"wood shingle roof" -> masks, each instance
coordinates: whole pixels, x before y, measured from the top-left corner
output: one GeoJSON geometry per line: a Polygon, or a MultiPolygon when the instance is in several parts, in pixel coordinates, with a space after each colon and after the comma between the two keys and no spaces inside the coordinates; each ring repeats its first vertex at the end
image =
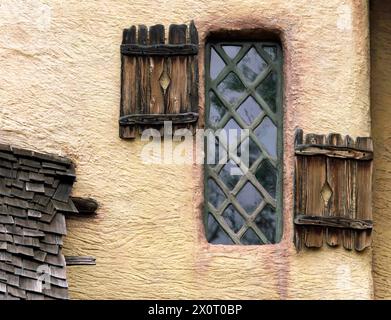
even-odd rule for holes
{"type": "Polygon", "coordinates": [[[61,250],[63,243],[63,236],[67,234],[64,213],[74,213],[78,212],[70,196],[71,190],[76,177],[74,167],[71,161],[67,158],[11,147],[7,145],[0,145],[0,299],[68,299],[68,286],[66,278],[66,262],[61,250]]]}

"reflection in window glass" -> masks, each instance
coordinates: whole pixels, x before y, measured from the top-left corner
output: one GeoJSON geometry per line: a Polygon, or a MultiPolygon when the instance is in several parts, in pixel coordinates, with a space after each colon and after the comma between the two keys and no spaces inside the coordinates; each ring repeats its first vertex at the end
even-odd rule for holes
{"type": "Polygon", "coordinates": [[[220,73],[223,69],[225,65],[223,60],[221,58],[216,52],[216,51],[212,49],[211,52],[211,60],[210,77],[213,79],[215,79],[220,73]]]}
{"type": "Polygon", "coordinates": [[[213,244],[234,245],[232,244],[255,245],[279,242],[281,235],[281,201],[282,117],[282,51],[278,43],[262,42],[233,42],[217,43],[213,42],[206,45],[206,77],[205,81],[206,93],[206,128],[218,130],[219,134],[206,141],[205,183],[205,226],[207,241],[213,244]],[[215,163],[210,163],[211,158],[215,163]]]}
{"type": "Polygon", "coordinates": [[[241,46],[234,46],[230,45],[228,46],[222,46],[223,49],[228,56],[229,58],[233,60],[237,55],[239,52],[241,48],[241,46]]]}
{"type": "Polygon", "coordinates": [[[252,47],[241,60],[238,65],[238,69],[242,72],[243,76],[250,82],[253,82],[256,78],[259,75],[266,69],[267,65],[267,63],[260,56],[255,49],[255,48],[252,47]]]}

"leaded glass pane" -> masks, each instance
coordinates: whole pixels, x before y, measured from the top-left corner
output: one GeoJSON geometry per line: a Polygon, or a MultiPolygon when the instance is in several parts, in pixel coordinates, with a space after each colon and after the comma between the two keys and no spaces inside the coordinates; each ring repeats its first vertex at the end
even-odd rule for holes
{"type": "Polygon", "coordinates": [[[209,116],[209,122],[214,125],[218,123],[226,112],[225,108],[221,102],[212,91],[209,94],[210,103],[209,116]]]}
{"type": "Polygon", "coordinates": [[[265,117],[261,123],[255,130],[254,132],[259,141],[264,147],[270,156],[275,157],[276,157],[277,153],[277,128],[275,124],[267,117],[265,117]]]}
{"type": "Polygon", "coordinates": [[[247,125],[251,125],[256,118],[262,113],[262,109],[256,101],[250,95],[240,106],[237,111],[243,120],[247,125]]]}
{"type": "Polygon", "coordinates": [[[239,231],[245,222],[243,218],[239,213],[233,206],[234,205],[229,205],[222,215],[230,228],[236,233],[239,231]]]}
{"type": "Polygon", "coordinates": [[[229,58],[234,59],[237,55],[239,52],[241,48],[241,46],[222,46],[222,47],[229,58]]]}
{"type": "Polygon", "coordinates": [[[221,205],[225,199],[224,193],[223,192],[217,184],[211,179],[209,179],[208,182],[208,188],[210,191],[208,199],[209,199],[209,203],[213,205],[215,207],[213,208],[219,209],[221,205]]]}
{"type": "Polygon", "coordinates": [[[212,214],[209,213],[208,217],[208,221],[209,231],[207,237],[208,242],[212,243],[213,244],[223,244],[227,245],[234,244],[232,240],[223,229],[212,214]]]}
{"type": "Polygon", "coordinates": [[[253,82],[259,74],[263,71],[264,71],[267,66],[267,64],[264,60],[264,59],[260,57],[255,48],[252,47],[246,54],[239,63],[238,65],[238,69],[242,72],[243,76],[250,82],[253,82]]]}
{"type": "Polygon", "coordinates": [[[255,245],[278,242],[281,237],[281,217],[282,207],[281,203],[282,113],[281,105],[282,97],[282,52],[278,43],[262,42],[226,42],[222,43],[208,43],[206,47],[207,64],[205,84],[206,88],[206,129],[222,129],[227,138],[218,135],[206,147],[206,159],[215,159],[215,163],[205,162],[205,201],[205,227],[208,241],[213,244],[232,244],[255,245]],[[237,135],[236,145],[231,141],[230,134],[237,135]],[[222,158],[223,152],[227,159],[222,158]],[[211,154],[214,150],[218,153],[211,154]]]}
{"type": "Polygon", "coordinates": [[[276,72],[271,72],[265,79],[256,89],[257,93],[261,96],[268,105],[270,109],[274,112],[276,112],[276,103],[277,95],[276,97],[277,91],[277,76],[276,72]]]}
{"type": "Polygon", "coordinates": [[[277,56],[277,48],[274,46],[264,46],[263,48],[268,54],[272,60],[275,60],[277,56]]]}
{"type": "Polygon", "coordinates": [[[257,245],[261,244],[261,241],[253,229],[249,228],[242,237],[241,240],[242,243],[246,245],[257,245]]]}
{"type": "Polygon", "coordinates": [[[258,180],[260,183],[273,198],[277,197],[276,196],[277,174],[277,169],[273,167],[269,160],[264,160],[261,164],[257,170],[255,175],[258,180]]]}
{"type": "Polygon", "coordinates": [[[254,212],[256,208],[260,205],[263,199],[259,191],[249,182],[247,182],[237,195],[236,197],[238,202],[243,209],[250,215],[254,212]]]}
{"type": "Polygon", "coordinates": [[[256,218],[254,222],[259,229],[266,237],[271,243],[274,243],[276,228],[276,215],[275,211],[273,207],[269,205],[268,204],[256,218]]]}
{"type": "Polygon", "coordinates": [[[243,96],[245,92],[245,88],[243,84],[239,78],[235,73],[232,72],[227,75],[227,77],[218,85],[217,89],[224,99],[229,103],[234,104],[243,96]]]}
{"type": "Polygon", "coordinates": [[[227,187],[231,190],[233,190],[237,184],[243,174],[242,170],[241,170],[237,164],[236,164],[231,160],[226,164],[225,164],[221,170],[219,175],[221,179],[227,187]]]}
{"type": "Polygon", "coordinates": [[[215,79],[220,73],[223,69],[225,65],[224,61],[222,59],[213,48],[211,51],[211,60],[210,77],[213,79],[215,79]]]}

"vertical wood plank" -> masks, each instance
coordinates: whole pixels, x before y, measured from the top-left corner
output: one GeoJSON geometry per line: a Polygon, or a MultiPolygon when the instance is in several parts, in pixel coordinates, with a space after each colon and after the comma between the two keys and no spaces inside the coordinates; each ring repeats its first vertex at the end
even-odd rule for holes
{"type": "MultiPolygon", "coordinates": [[[[198,105],[198,88],[199,90],[198,81],[199,83],[198,74],[198,55],[197,55],[187,57],[187,69],[188,79],[187,94],[189,98],[189,103],[188,107],[183,107],[184,112],[193,112],[198,113],[199,106],[198,105]]],[[[198,32],[195,26],[194,21],[191,21],[189,28],[189,39],[191,44],[199,45],[198,32]]],[[[195,134],[196,124],[192,125],[187,126],[193,129],[193,134],[195,134]]]]}
{"type": "MultiPolygon", "coordinates": [[[[347,160],[346,163],[346,191],[345,216],[346,218],[355,219],[356,217],[356,193],[355,195],[356,175],[357,161],[347,160]]],[[[343,239],[342,240],[344,248],[351,250],[354,248],[354,239],[355,233],[350,230],[343,230],[342,235],[343,239]]],[[[344,146],[355,148],[355,141],[350,136],[346,136],[344,140],[344,146]]]]}
{"type": "MultiPolygon", "coordinates": [[[[361,161],[357,163],[356,193],[356,214],[358,219],[372,220],[372,166],[373,165],[372,161],[361,161]]],[[[363,231],[356,231],[355,247],[357,251],[362,251],[371,244],[371,230],[367,230],[363,231]]],[[[360,137],[356,139],[356,147],[371,151],[373,151],[373,143],[371,138],[362,138],[360,137]]]]}
{"type": "MultiPolygon", "coordinates": [[[[295,210],[295,214],[299,214],[304,212],[304,206],[305,202],[304,199],[305,193],[303,189],[305,185],[305,181],[303,181],[304,177],[305,169],[303,168],[305,165],[304,160],[305,162],[305,157],[299,156],[295,156],[295,175],[294,179],[295,187],[294,185],[295,195],[294,204],[295,210]]],[[[294,240],[297,251],[303,249],[305,231],[305,227],[299,226],[295,226],[295,236],[294,240]]],[[[301,129],[297,129],[295,133],[295,138],[294,145],[296,146],[303,143],[303,132],[301,129]]]]}
{"type": "MultiPolygon", "coordinates": [[[[164,58],[160,56],[150,57],[149,61],[151,73],[150,83],[151,93],[149,111],[149,113],[155,114],[159,114],[164,113],[165,107],[164,95],[164,91],[160,83],[160,77],[162,76],[164,69],[164,58]]],[[[165,44],[165,31],[164,26],[159,24],[160,25],[151,26],[149,30],[150,45],[159,44],[165,44]]]]}
{"type": "MultiPolygon", "coordinates": [[[[188,68],[189,80],[188,92],[190,93],[190,104],[191,106],[189,111],[198,112],[198,91],[199,87],[198,70],[198,55],[189,57],[188,68]]],[[[199,45],[198,31],[195,26],[194,21],[191,21],[189,28],[190,43],[192,44],[199,45]]]]}
{"type": "MultiPolygon", "coordinates": [[[[176,56],[168,59],[169,63],[169,75],[171,80],[170,85],[168,89],[168,97],[166,113],[170,114],[173,113],[178,113],[188,107],[190,102],[187,93],[187,84],[188,80],[187,75],[187,57],[183,56],[176,56]]],[[[183,24],[181,25],[170,25],[169,32],[169,44],[186,44],[186,36],[187,26],[183,24]]]]}
{"type": "MultiPolygon", "coordinates": [[[[137,58],[137,76],[138,74],[137,81],[139,82],[138,91],[138,100],[136,113],[145,114],[149,113],[150,91],[150,82],[149,61],[148,57],[141,56],[137,58]]],[[[148,42],[148,28],[144,25],[139,25],[138,30],[138,43],[145,46],[148,42]]]]}
{"type": "MultiPolygon", "coordinates": [[[[136,111],[137,97],[137,82],[135,81],[135,77],[137,66],[137,62],[135,57],[121,55],[121,97],[120,116],[128,115],[133,113],[136,111]]],[[[123,35],[123,44],[136,44],[136,27],[132,26],[131,28],[124,30],[123,35]]],[[[120,138],[135,138],[135,132],[134,128],[127,126],[120,126],[120,138]]]]}
{"type": "MultiPolygon", "coordinates": [[[[343,159],[331,158],[327,158],[327,180],[332,192],[327,208],[327,212],[325,212],[325,215],[330,216],[345,216],[346,190],[347,192],[346,179],[346,161],[348,160],[343,159]]],[[[333,228],[326,228],[326,241],[328,245],[332,246],[336,246],[340,244],[340,231],[333,228]]],[[[327,138],[327,144],[334,146],[343,146],[343,141],[341,135],[337,134],[329,134],[327,138]]]]}
{"type": "MultiPolygon", "coordinates": [[[[306,191],[306,197],[305,214],[308,215],[322,216],[325,210],[325,203],[321,194],[322,189],[326,182],[326,159],[322,156],[312,156],[306,158],[306,183],[305,187],[306,191]]],[[[306,227],[305,243],[307,247],[321,247],[323,244],[323,229],[320,227],[306,227]]],[[[325,136],[323,135],[307,134],[305,143],[310,144],[325,144],[325,136]]]]}

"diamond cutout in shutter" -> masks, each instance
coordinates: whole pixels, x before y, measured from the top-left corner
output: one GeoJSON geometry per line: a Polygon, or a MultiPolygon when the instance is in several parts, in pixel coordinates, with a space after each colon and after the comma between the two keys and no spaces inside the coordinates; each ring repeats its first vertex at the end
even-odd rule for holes
{"type": "Polygon", "coordinates": [[[219,209],[225,199],[225,196],[223,192],[217,184],[211,179],[209,179],[208,182],[208,201],[217,209],[219,209]]]}
{"type": "Polygon", "coordinates": [[[253,230],[252,228],[248,228],[248,229],[242,237],[241,240],[242,243],[246,245],[258,245],[262,243],[258,236],[257,235],[253,230]]]}
{"type": "Polygon", "coordinates": [[[222,46],[223,49],[228,56],[232,59],[234,59],[237,55],[241,48],[241,46],[222,46]]]}
{"type": "Polygon", "coordinates": [[[244,219],[243,218],[233,206],[234,205],[229,205],[222,215],[230,228],[236,233],[240,230],[244,223],[244,219]]]}
{"type": "Polygon", "coordinates": [[[162,88],[165,95],[167,90],[170,84],[171,80],[169,76],[167,71],[167,67],[165,65],[163,72],[160,77],[159,80],[160,85],[162,88]]]}
{"type": "Polygon", "coordinates": [[[246,212],[250,215],[254,212],[255,209],[259,206],[263,199],[261,195],[253,185],[249,182],[247,182],[237,195],[237,199],[239,203],[246,212]]]}
{"type": "Polygon", "coordinates": [[[256,225],[259,229],[271,243],[275,243],[276,221],[276,215],[275,211],[273,207],[269,205],[267,205],[262,211],[255,219],[254,221],[256,225]]]}
{"type": "Polygon", "coordinates": [[[247,125],[251,125],[256,118],[257,117],[261,114],[262,110],[262,109],[259,105],[254,99],[253,97],[249,96],[240,106],[237,111],[240,116],[247,125]]]}
{"type": "Polygon", "coordinates": [[[225,107],[223,105],[214,93],[212,91],[209,93],[210,103],[209,122],[212,124],[217,124],[221,119],[225,113],[226,111],[225,107]]]}
{"type": "Polygon", "coordinates": [[[324,205],[327,206],[333,193],[331,188],[328,182],[326,181],[323,186],[321,190],[321,195],[324,201],[324,205]]]}
{"type": "Polygon", "coordinates": [[[257,170],[255,175],[260,184],[264,187],[267,192],[274,198],[276,197],[277,172],[277,171],[270,162],[269,160],[264,160],[261,164],[257,170]]]}
{"type": "Polygon", "coordinates": [[[275,158],[276,158],[277,154],[277,129],[273,122],[267,117],[265,117],[261,124],[256,128],[254,132],[257,137],[259,142],[264,146],[269,155],[275,158]]]}
{"type": "Polygon", "coordinates": [[[225,67],[225,63],[215,50],[212,47],[211,52],[211,56],[210,71],[210,75],[212,80],[216,79],[217,77],[224,68],[225,67]]]}
{"type": "Polygon", "coordinates": [[[224,99],[231,104],[233,104],[237,103],[239,99],[243,96],[246,90],[243,84],[239,78],[232,72],[227,75],[227,77],[218,85],[217,89],[224,99]]]}
{"type": "Polygon", "coordinates": [[[219,175],[221,179],[227,187],[231,190],[233,190],[237,184],[243,174],[242,170],[238,167],[238,165],[231,160],[225,165],[224,165],[219,174],[219,175]]]}
{"type": "Polygon", "coordinates": [[[256,89],[256,91],[263,99],[268,105],[273,112],[276,112],[276,107],[277,85],[277,76],[275,72],[273,71],[268,75],[256,89]]]}
{"type": "Polygon", "coordinates": [[[254,47],[252,47],[242,59],[238,64],[238,68],[249,82],[253,82],[261,72],[265,70],[267,66],[267,64],[259,55],[254,47]]]}
{"type": "Polygon", "coordinates": [[[209,243],[216,244],[233,245],[234,243],[233,242],[227,234],[222,228],[216,220],[213,215],[209,213],[208,218],[207,239],[209,243]]]}

